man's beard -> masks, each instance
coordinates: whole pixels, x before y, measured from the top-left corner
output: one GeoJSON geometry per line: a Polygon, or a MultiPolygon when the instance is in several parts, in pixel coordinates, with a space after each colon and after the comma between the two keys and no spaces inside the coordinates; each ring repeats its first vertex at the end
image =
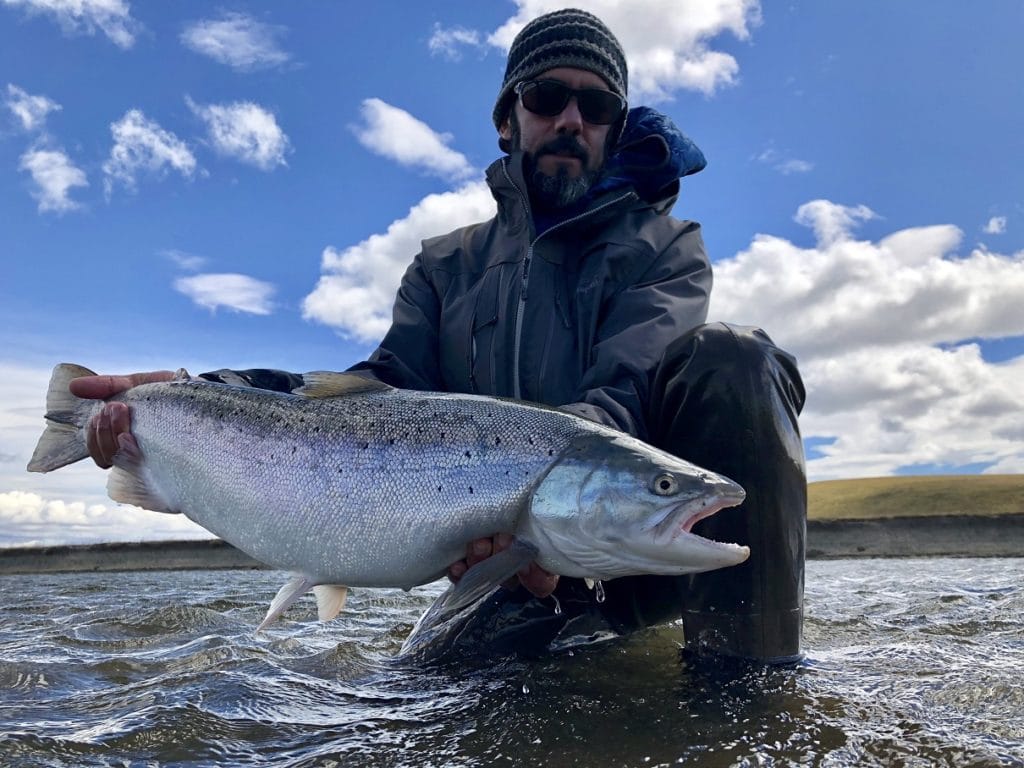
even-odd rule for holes
{"type": "MultiPolygon", "coordinates": [[[[589,170],[590,156],[571,135],[561,135],[540,147],[533,153],[525,154],[524,175],[528,186],[531,200],[535,208],[543,210],[557,210],[567,208],[575,204],[584,197],[600,175],[600,169],[589,170]],[[560,167],[556,175],[552,176],[544,173],[538,167],[538,159],[546,154],[567,155],[577,158],[581,164],[582,172],[576,177],[570,176],[566,167],[560,167]]],[[[520,132],[514,112],[510,116],[512,132],[512,144],[514,149],[521,149],[520,132]]]]}

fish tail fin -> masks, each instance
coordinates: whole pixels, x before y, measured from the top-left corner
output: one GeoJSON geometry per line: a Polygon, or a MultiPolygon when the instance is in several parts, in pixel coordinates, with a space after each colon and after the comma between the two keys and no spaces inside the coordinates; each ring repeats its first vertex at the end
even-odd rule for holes
{"type": "Polygon", "coordinates": [[[89,456],[82,428],[87,421],[95,405],[94,401],[79,398],[70,393],[69,384],[72,379],[82,376],[95,375],[93,371],[77,365],[63,363],[54,367],[46,398],[46,428],[38,443],[27,467],[28,471],[45,473],[66,466],[89,456]]]}

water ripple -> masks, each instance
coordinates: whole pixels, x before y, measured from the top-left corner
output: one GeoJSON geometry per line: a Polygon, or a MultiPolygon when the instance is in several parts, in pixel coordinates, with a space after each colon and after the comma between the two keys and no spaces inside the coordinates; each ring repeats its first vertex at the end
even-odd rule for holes
{"type": "Polygon", "coordinates": [[[283,576],[267,572],[190,572],[170,574],[88,574],[1,578],[5,599],[0,627],[0,764],[7,766],[211,765],[256,766],[638,765],[763,766],[1024,766],[1024,693],[1017,670],[1024,669],[1024,560],[861,560],[809,562],[805,662],[793,669],[721,668],[683,663],[678,655],[678,625],[538,661],[513,660],[454,669],[416,669],[392,661],[410,627],[438,590],[356,590],[343,617],[324,626],[316,622],[313,603],[306,600],[266,633],[253,633],[283,576]]]}

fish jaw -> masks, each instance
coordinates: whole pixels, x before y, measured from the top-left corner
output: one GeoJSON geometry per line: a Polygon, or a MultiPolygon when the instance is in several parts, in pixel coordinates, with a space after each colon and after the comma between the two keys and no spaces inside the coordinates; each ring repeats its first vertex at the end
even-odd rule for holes
{"type": "Polygon", "coordinates": [[[743,563],[751,554],[747,546],[710,540],[692,532],[695,523],[742,502],[746,494],[735,482],[627,437],[611,441],[593,441],[562,454],[535,490],[523,535],[540,549],[538,560],[541,566],[563,575],[594,579],[606,579],[639,574],[674,575],[697,573],[743,563]]]}

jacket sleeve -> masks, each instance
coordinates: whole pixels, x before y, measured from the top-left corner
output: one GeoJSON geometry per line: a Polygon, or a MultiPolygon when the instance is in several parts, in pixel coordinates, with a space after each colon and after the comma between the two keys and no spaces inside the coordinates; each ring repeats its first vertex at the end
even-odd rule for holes
{"type": "Polygon", "coordinates": [[[706,321],[712,280],[712,273],[698,225],[689,221],[665,248],[651,258],[643,259],[636,273],[626,278],[604,304],[591,353],[590,366],[584,373],[574,402],[564,405],[562,409],[621,430],[644,440],[648,437],[646,414],[650,396],[650,381],[667,347],[678,337],[706,321]]]}
{"type": "Polygon", "coordinates": [[[404,275],[397,293],[393,311],[392,324],[380,344],[367,360],[352,366],[348,371],[372,377],[396,387],[425,391],[444,389],[439,362],[439,331],[440,301],[428,278],[419,253],[404,275]]]}

